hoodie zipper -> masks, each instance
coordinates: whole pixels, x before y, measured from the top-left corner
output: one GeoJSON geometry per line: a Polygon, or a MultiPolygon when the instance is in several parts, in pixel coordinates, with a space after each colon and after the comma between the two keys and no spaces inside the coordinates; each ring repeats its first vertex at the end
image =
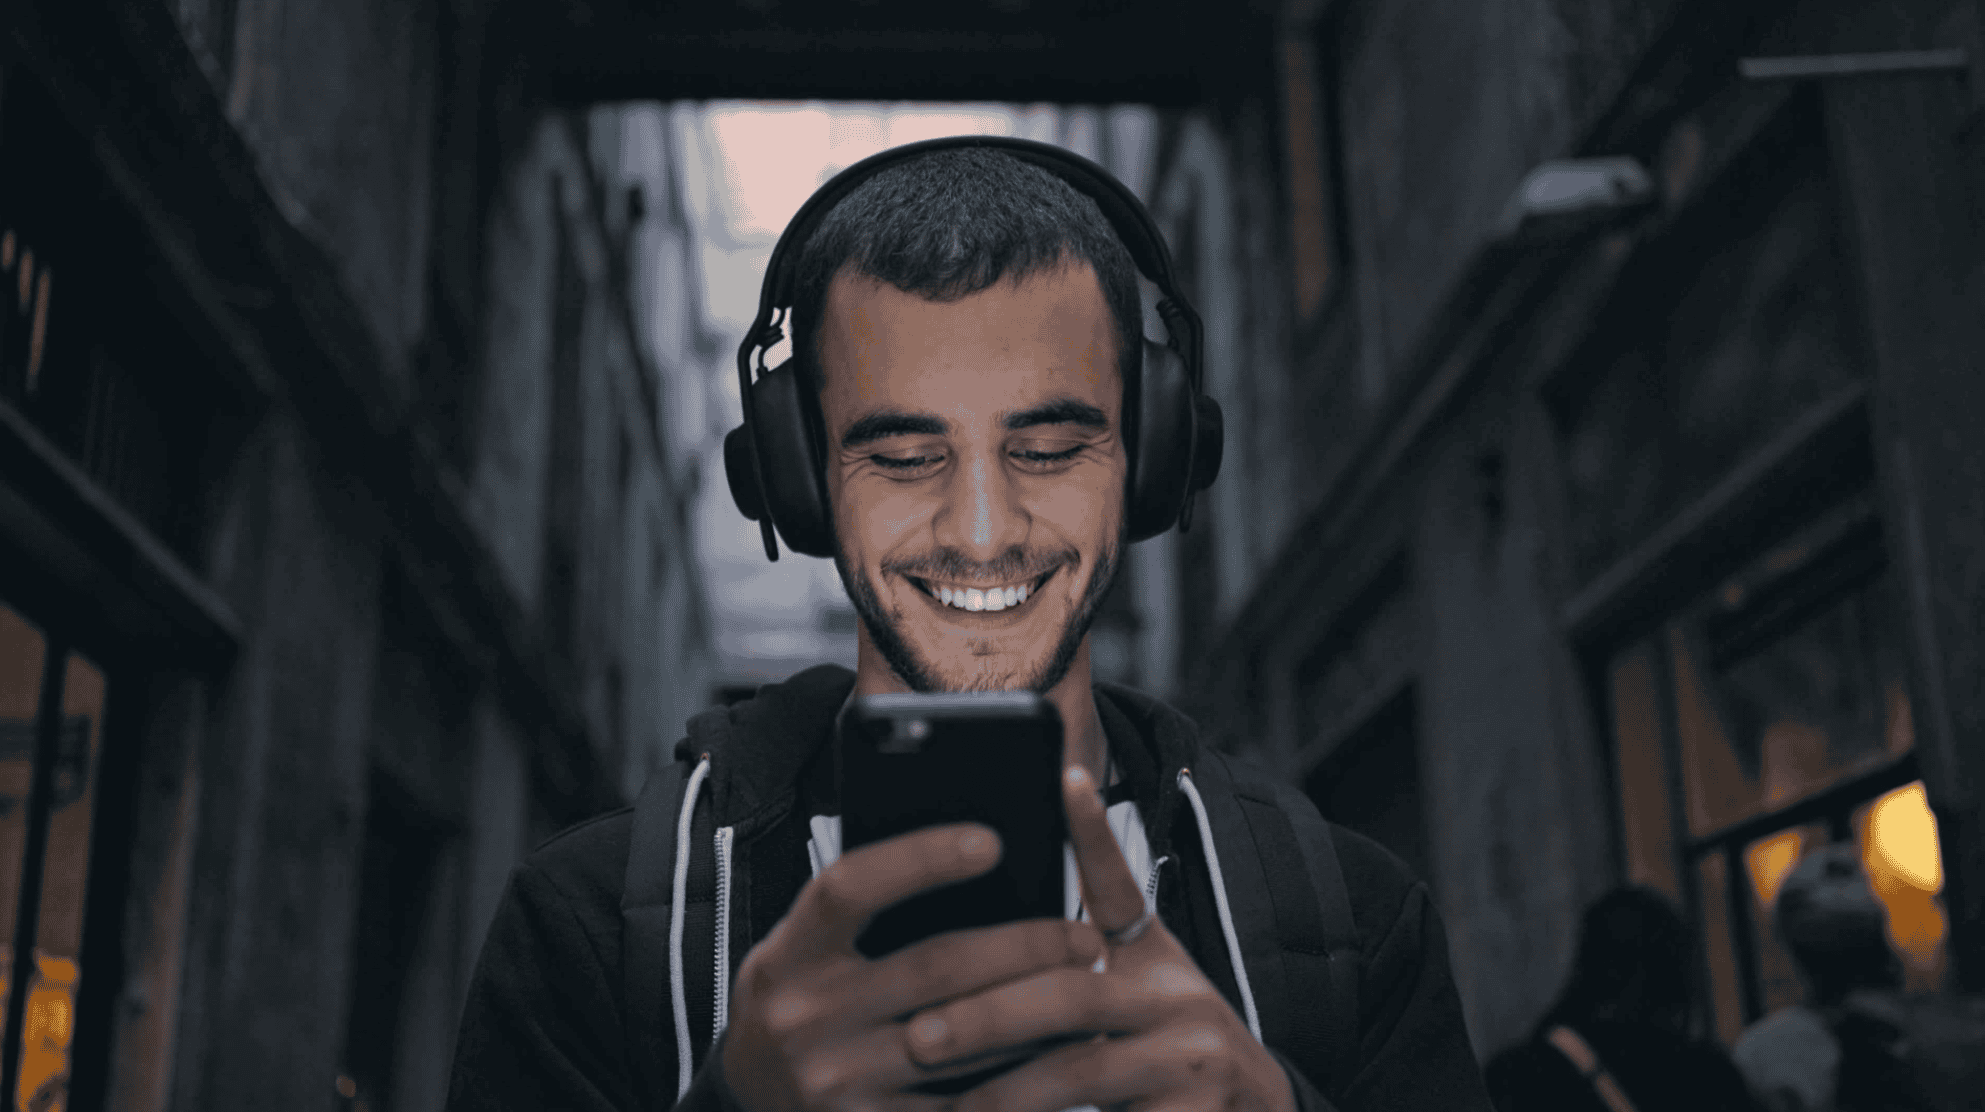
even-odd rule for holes
{"type": "Polygon", "coordinates": [[[1144,887],[1144,896],[1147,908],[1155,914],[1156,908],[1156,896],[1160,878],[1160,868],[1169,861],[1169,854],[1152,862],[1144,887]]]}
{"type": "Polygon", "coordinates": [[[715,994],[713,1010],[713,1045],[727,1025],[729,965],[729,939],[730,899],[734,826],[717,828],[715,839],[717,873],[715,919],[715,994]]]}

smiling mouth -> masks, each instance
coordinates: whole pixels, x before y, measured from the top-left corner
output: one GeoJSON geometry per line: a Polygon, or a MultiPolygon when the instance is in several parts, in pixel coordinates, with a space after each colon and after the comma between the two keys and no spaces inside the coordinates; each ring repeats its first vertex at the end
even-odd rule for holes
{"type": "Polygon", "coordinates": [[[929,580],[911,576],[904,577],[920,591],[946,608],[972,613],[1003,611],[1023,607],[1056,572],[1052,570],[1031,580],[991,586],[974,586],[929,580]]]}

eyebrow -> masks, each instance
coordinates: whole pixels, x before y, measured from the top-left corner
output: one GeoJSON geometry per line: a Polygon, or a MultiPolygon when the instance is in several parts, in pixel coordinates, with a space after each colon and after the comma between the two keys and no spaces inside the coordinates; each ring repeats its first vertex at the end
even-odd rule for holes
{"type": "Polygon", "coordinates": [[[1009,414],[1002,420],[1003,427],[1010,431],[1045,425],[1071,424],[1093,429],[1103,430],[1109,427],[1107,416],[1099,407],[1071,398],[1060,398],[1029,409],[1009,414]]]}
{"type": "Polygon", "coordinates": [[[847,449],[900,435],[943,435],[950,428],[945,421],[933,415],[892,410],[881,410],[864,416],[850,425],[841,439],[841,448],[847,449]]]}
{"type": "MultiPolygon", "coordinates": [[[[882,410],[865,415],[849,426],[840,441],[842,449],[850,449],[896,436],[913,435],[943,435],[949,432],[949,424],[935,415],[894,410],[882,410]]],[[[1109,428],[1107,415],[1098,407],[1072,398],[1061,398],[1027,409],[1007,414],[1001,422],[1004,429],[1014,431],[1041,426],[1070,424],[1099,430],[1109,428]]]]}

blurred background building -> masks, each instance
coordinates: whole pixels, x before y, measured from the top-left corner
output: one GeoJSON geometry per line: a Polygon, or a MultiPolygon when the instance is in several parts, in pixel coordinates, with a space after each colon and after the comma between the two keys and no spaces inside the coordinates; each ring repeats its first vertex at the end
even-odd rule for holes
{"type": "Polygon", "coordinates": [[[0,43],[0,1082],[21,1108],[436,1107],[462,989],[507,870],[540,837],[629,800],[693,711],[826,658],[852,662],[853,617],[827,561],[766,561],[724,488],[716,443],[737,418],[732,358],[773,239],[819,181],[876,149],[936,134],[988,131],[1057,141],[1111,167],[1153,207],[1206,322],[1209,385],[1227,411],[1227,466],[1189,531],[1135,546],[1096,632],[1098,671],[1166,696],[1428,876],[1446,920],[1471,1034],[1484,1057],[1525,1033],[1560,984],[1580,908],[1623,879],[1672,893],[1709,940],[1700,974],[1723,1038],[1801,991],[1767,921],[1772,893],[1800,854],[1830,839],[1860,846],[1916,985],[1982,986],[1985,617],[1984,315],[1985,57],[1979,0],[1511,0],[817,2],[592,0],[69,0],[13,6],[0,43]]]}

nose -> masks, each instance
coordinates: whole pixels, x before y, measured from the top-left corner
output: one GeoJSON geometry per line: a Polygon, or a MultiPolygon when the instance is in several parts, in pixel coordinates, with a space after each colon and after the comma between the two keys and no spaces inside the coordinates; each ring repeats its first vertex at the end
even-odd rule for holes
{"type": "Polygon", "coordinates": [[[981,452],[959,461],[964,465],[953,471],[951,489],[946,492],[946,505],[936,519],[936,539],[941,547],[954,548],[976,561],[989,562],[1025,543],[1030,519],[1019,501],[1017,484],[997,456],[981,452]]]}

